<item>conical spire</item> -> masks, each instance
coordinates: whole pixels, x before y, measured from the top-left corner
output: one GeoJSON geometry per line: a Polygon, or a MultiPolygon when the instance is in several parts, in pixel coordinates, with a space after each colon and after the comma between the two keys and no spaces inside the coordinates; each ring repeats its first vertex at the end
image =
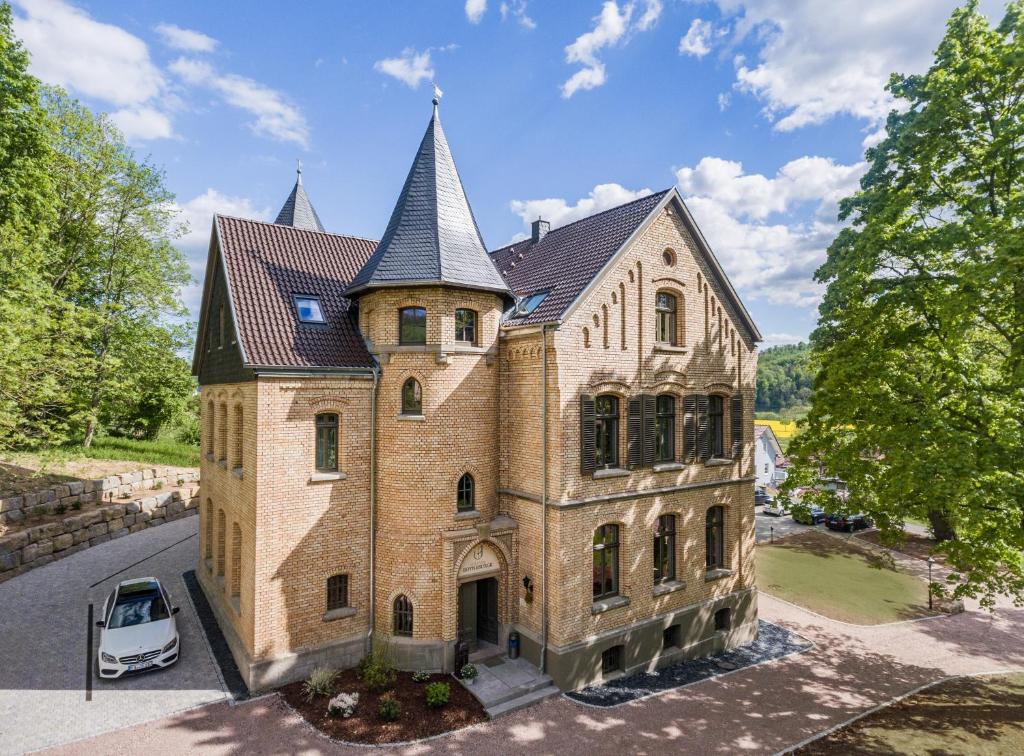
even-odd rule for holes
{"type": "Polygon", "coordinates": [[[441,283],[500,292],[508,291],[506,284],[490,260],[455,166],[438,114],[438,96],[435,95],[433,113],[385,232],[374,253],[346,290],[349,294],[368,288],[409,284],[441,283]]]}
{"type": "Polygon", "coordinates": [[[315,210],[312,205],[302,184],[302,177],[301,162],[299,162],[296,171],[296,181],[291,193],[288,197],[275,220],[275,224],[292,226],[303,229],[323,232],[325,230],[315,210]]]}

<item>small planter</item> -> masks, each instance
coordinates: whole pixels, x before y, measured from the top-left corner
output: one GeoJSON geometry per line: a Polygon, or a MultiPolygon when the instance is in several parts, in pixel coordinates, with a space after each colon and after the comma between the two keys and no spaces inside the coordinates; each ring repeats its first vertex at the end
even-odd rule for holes
{"type": "Polygon", "coordinates": [[[473,685],[478,675],[478,670],[473,664],[467,663],[460,669],[460,678],[469,685],[473,685]]]}

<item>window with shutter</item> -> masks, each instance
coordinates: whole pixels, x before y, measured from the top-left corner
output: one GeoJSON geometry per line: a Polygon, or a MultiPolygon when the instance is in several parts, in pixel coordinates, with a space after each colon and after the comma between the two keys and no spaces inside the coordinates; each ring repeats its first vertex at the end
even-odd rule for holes
{"type": "Polygon", "coordinates": [[[732,456],[737,459],[742,455],[744,422],[743,413],[743,399],[741,395],[731,397],[730,414],[731,436],[732,456]]]}
{"type": "Polygon", "coordinates": [[[696,413],[698,460],[705,461],[711,458],[711,445],[712,441],[709,431],[708,400],[708,396],[704,395],[696,395],[696,413]]]}
{"type": "Polygon", "coordinates": [[[696,461],[697,455],[697,399],[696,395],[686,395],[683,400],[683,461],[688,464],[696,461]]]}
{"type": "Polygon", "coordinates": [[[656,396],[647,394],[641,396],[643,404],[643,459],[642,463],[644,467],[648,467],[653,466],[655,459],[656,437],[656,396]]]}
{"type": "Polygon", "coordinates": [[[592,474],[596,468],[596,454],[595,425],[596,415],[595,400],[592,395],[581,395],[580,400],[581,424],[580,440],[581,458],[581,473],[585,475],[592,474]]]}
{"type": "Polygon", "coordinates": [[[640,467],[643,463],[643,444],[642,440],[643,426],[643,407],[642,396],[629,397],[628,403],[627,448],[629,468],[634,469],[640,467]]]}

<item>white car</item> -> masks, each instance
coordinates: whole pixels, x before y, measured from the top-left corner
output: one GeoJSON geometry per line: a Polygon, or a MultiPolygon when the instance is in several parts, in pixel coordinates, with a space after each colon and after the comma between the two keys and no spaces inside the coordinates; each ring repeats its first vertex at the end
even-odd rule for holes
{"type": "Polygon", "coordinates": [[[777,499],[769,499],[764,505],[761,512],[765,515],[780,517],[788,513],[788,510],[785,503],[777,499]]]}
{"type": "Polygon", "coordinates": [[[130,673],[157,668],[164,668],[176,662],[179,656],[179,638],[175,617],[180,608],[172,606],[169,596],[155,577],[122,581],[104,602],[101,618],[95,624],[101,628],[98,652],[99,677],[111,679],[130,673]]]}

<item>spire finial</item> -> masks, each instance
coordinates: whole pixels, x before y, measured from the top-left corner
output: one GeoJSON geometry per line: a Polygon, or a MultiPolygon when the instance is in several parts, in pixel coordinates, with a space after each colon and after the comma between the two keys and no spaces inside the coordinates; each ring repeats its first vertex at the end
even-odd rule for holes
{"type": "Polygon", "coordinates": [[[439,105],[440,100],[443,96],[443,92],[437,84],[436,82],[433,82],[433,95],[432,102],[435,108],[439,105]]]}
{"type": "Polygon", "coordinates": [[[301,183],[302,167],[302,163],[301,159],[296,159],[296,165],[297,183],[301,183]]]}

